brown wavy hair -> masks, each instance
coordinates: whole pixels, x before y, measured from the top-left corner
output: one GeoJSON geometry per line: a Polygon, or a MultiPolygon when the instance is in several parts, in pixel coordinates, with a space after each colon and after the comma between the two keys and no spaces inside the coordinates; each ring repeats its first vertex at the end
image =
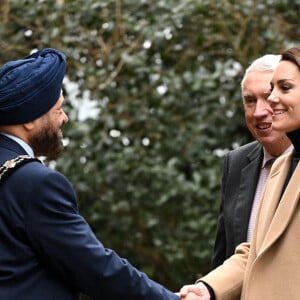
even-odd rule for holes
{"type": "Polygon", "coordinates": [[[296,46],[291,48],[290,48],[286,50],[282,53],[282,57],[281,60],[284,61],[289,61],[297,66],[300,71],[300,46],[296,46]]]}

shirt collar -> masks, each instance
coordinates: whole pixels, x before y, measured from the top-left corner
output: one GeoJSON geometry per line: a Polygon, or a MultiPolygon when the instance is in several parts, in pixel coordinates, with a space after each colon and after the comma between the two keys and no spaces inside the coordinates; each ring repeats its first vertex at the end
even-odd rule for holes
{"type": "MultiPolygon", "coordinates": [[[[274,157],[267,152],[265,148],[263,148],[264,155],[262,164],[262,168],[264,168],[267,162],[272,159],[276,159],[276,157],[274,157]]],[[[293,145],[291,144],[281,155],[287,154],[288,153],[294,149],[293,145]]]]}

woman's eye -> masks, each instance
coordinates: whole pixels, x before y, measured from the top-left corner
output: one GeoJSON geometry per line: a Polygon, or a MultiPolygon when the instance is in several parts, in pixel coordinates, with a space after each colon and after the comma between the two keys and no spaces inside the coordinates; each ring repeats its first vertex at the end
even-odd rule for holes
{"type": "Polygon", "coordinates": [[[285,91],[289,90],[291,88],[290,85],[286,84],[282,84],[284,85],[281,85],[281,89],[285,91]]]}

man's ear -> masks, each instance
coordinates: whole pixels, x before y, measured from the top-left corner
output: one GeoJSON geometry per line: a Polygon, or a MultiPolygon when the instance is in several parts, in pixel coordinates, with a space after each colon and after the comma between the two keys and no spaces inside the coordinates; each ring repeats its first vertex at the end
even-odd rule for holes
{"type": "Polygon", "coordinates": [[[31,131],[35,126],[34,122],[30,122],[26,123],[22,124],[22,125],[26,131],[31,131]]]}

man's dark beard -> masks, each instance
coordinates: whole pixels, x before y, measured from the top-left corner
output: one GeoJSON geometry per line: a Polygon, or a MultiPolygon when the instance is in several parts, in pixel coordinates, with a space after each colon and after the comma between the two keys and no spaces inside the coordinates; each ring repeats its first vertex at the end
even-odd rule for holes
{"type": "Polygon", "coordinates": [[[59,129],[56,130],[52,127],[48,125],[43,127],[37,135],[31,136],[29,141],[32,148],[34,152],[35,156],[45,156],[48,158],[55,158],[63,149],[62,138],[59,133],[60,133],[59,129]]]}

